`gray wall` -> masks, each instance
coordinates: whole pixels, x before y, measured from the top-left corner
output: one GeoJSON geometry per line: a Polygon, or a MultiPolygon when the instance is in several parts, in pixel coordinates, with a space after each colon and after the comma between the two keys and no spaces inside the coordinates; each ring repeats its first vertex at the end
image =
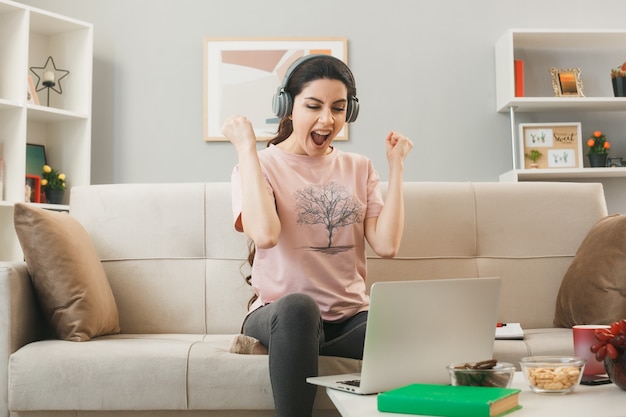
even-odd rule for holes
{"type": "MultiPolygon", "coordinates": [[[[369,155],[384,179],[388,178],[383,139],[390,129],[400,131],[412,138],[416,146],[406,162],[405,179],[415,181],[427,180],[494,181],[512,166],[508,115],[495,112],[494,43],[508,28],[624,28],[625,0],[400,0],[374,1],[352,0],[318,0],[314,2],[275,0],[22,0],[26,4],[94,23],[94,70],[92,183],[227,181],[237,156],[229,143],[204,143],[202,82],[203,36],[339,36],[348,38],[349,62],[356,76],[361,109],[359,119],[351,129],[349,142],[335,143],[339,148],[369,155]]],[[[626,155],[626,128],[614,118],[601,115],[553,114],[523,121],[583,121],[583,135],[600,128],[614,138],[613,155],[626,155]],[[623,143],[614,143],[617,135],[623,143]]],[[[615,67],[626,59],[626,53],[615,57],[615,67]]]]}

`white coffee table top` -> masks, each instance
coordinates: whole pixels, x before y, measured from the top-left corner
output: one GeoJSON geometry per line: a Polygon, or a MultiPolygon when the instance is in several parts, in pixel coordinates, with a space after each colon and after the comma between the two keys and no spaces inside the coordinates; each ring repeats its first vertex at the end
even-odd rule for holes
{"type": "MultiPolygon", "coordinates": [[[[550,417],[567,415],[569,417],[626,417],[626,391],[622,390],[613,384],[594,386],[578,386],[573,393],[565,395],[553,394],[537,394],[531,391],[525,382],[521,372],[516,372],[512,387],[521,389],[519,400],[522,408],[509,415],[513,417],[550,417]]],[[[415,415],[381,412],[377,411],[377,395],[358,395],[328,388],[326,392],[343,417],[372,417],[376,416],[395,417],[415,417],[415,415]]]]}

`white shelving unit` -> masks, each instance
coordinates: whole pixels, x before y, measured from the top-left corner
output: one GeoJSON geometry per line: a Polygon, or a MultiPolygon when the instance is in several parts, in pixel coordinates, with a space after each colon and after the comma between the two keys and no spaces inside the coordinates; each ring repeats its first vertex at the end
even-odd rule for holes
{"type": "MultiPolygon", "coordinates": [[[[553,112],[561,117],[569,112],[614,112],[616,118],[625,117],[621,112],[626,112],[626,98],[614,97],[608,72],[626,58],[626,30],[572,30],[510,29],[498,40],[495,47],[496,83],[496,111],[509,114],[510,119],[513,168],[500,176],[500,181],[608,181],[618,193],[622,187],[614,187],[615,181],[626,178],[626,168],[530,169],[519,169],[525,165],[519,159],[519,142],[516,116],[520,113],[540,113],[553,112]],[[548,70],[551,66],[559,68],[581,67],[584,97],[554,97],[548,70]],[[524,60],[525,88],[524,97],[515,97],[514,59],[524,60]]],[[[615,196],[609,196],[606,189],[607,199],[616,200],[615,196]]]]}
{"type": "MultiPolygon", "coordinates": [[[[19,260],[23,257],[13,225],[13,207],[16,202],[25,202],[26,144],[44,145],[49,165],[66,174],[68,187],[90,184],[92,75],[93,69],[93,25],[10,1],[0,0],[0,158],[4,161],[3,193],[0,197],[0,261],[19,260]],[[45,90],[39,92],[40,105],[29,104],[27,99],[29,67],[43,67],[49,55],[53,57],[56,67],[71,72],[61,82],[63,94],[50,93],[50,105],[46,106],[47,97],[45,90]]],[[[45,209],[66,210],[70,191],[66,191],[64,205],[41,204],[45,209]]]]}

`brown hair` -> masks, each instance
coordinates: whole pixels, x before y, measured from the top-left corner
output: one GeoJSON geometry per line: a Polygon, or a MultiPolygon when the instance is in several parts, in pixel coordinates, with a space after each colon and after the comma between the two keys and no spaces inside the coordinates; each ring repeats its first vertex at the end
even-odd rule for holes
{"type": "MultiPolygon", "coordinates": [[[[248,241],[248,254],[247,261],[250,266],[254,265],[253,264],[254,258],[256,252],[256,248],[253,241],[250,238],[248,241]]],[[[248,302],[247,306],[248,310],[254,302],[259,298],[255,291],[252,296],[248,302]]],[[[252,281],[252,274],[250,273],[249,275],[245,276],[245,280],[246,284],[252,286],[251,279],[252,281]]]]}

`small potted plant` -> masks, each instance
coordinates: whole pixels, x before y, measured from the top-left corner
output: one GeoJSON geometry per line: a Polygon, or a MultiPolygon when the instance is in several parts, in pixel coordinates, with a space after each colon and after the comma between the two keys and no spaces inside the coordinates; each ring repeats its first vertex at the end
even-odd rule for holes
{"type": "Polygon", "coordinates": [[[622,97],[626,96],[626,61],[622,65],[615,68],[611,70],[611,75],[613,87],[614,95],[616,97],[622,97]]]}
{"type": "Polygon", "coordinates": [[[41,186],[45,193],[47,202],[53,204],[61,204],[66,187],[66,177],[64,173],[60,173],[48,165],[43,165],[42,171],[41,186]]]}
{"type": "Polygon", "coordinates": [[[602,132],[598,130],[599,131],[594,131],[593,135],[587,140],[589,162],[591,167],[607,167],[607,157],[610,147],[610,143],[602,132]]]}
{"type": "Polygon", "coordinates": [[[537,162],[541,157],[543,155],[540,151],[536,149],[533,149],[528,152],[530,153],[525,154],[525,157],[531,160],[532,162],[530,166],[532,168],[538,168],[538,166],[537,162]]]}

